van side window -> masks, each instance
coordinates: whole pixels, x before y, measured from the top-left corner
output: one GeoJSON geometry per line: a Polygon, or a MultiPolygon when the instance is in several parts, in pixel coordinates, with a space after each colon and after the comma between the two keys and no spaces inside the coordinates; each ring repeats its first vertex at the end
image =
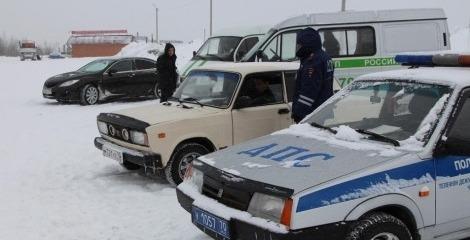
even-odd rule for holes
{"type": "Polygon", "coordinates": [[[431,51],[440,49],[440,41],[442,34],[439,33],[439,26],[434,22],[426,22],[422,23],[391,23],[383,26],[383,30],[384,48],[385,54],[393,54],[402,52],[419,51],[431,51]],[[410,39],[414,39],[411,42],[410,39]]]}
{"type": "Polygon", "coordinates": [[[323,29],[319,30],[322,40],[324,50],[332,57],[342,57],[365,56],[371,56],[376,54],[376,46],[375,33],[373,27],[359,27],[357,28],[349,28],[341,29],[337,28],[333,29],[323,29]]]}
{"type": "Polygon", "coordinates": [[[258,37],[249,37],[251,38],[246,38],[240,45],[236,54],[236,59],[234,60],[238,61],[242,58],[253,48],[256,43],[258,43],[259,39],[258,37]]]}
{"type": "Polygon", "coordinates": [[[286,87],[287,96],[288,102],[292,102],[295,91],[296,83],[297,71],[292,71],[288,72],[285,72],[284,75],[286,87]]]}
{"type": "Polygon", "coordinates": [[[249,104],[250,105],[246,107],[253,107],[276,104],[283,103],[284,101],[282,73],[278,72],[272,72],[268,73],[259,73],[250,75],[246,77],[240,90],[239,98],[243,98],[248,99],[249,104]]]}

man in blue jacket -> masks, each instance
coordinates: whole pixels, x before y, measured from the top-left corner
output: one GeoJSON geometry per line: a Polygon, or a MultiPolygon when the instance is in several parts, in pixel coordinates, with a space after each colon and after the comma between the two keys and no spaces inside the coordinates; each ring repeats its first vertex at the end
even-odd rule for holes
{"type": "Polygon", "coordinates": [[[330,57],[322,48],[321,38],[318,32],[311,28],[307,28],[300,31],[297,36],[297,50],[296,54],[299,58],[301,62],[301,66],[297,73],[296,86],[293,102],[292,117],[296,123],[298,123],[333,95],[334,63],[330,57]]]}

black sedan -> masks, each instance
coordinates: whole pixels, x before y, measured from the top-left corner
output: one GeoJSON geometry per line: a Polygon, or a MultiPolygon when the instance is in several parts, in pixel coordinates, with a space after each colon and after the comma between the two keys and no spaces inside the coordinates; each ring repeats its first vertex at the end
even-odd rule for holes
{"type": "Polygon", "coordinates": [[[84,105],[92,105],[104,100],[112,98],[149,96],[157,96],[157,88],[156,65],[154,60],[143,58],[119,58],[117,59],[101,59],[93,61],[74,72],[65,73],[49,78],[45,83],[43,89],[43,94],[44,98],[55,99],[60,102],[79,102],[84,105]]]}

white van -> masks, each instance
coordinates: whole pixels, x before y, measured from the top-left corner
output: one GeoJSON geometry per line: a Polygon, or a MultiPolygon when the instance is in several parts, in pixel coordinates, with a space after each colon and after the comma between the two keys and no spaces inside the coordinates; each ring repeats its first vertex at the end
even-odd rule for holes
{"type": "Polygon", "coordinates": [[[199,50],[193,53],[193,57],[180,72],[181,74],[181,82],[185,79],[188,73],[194,68],[204,66],[209,63],[220,62],[237,62],[241,60],[244,55],[250,51],[260,40],[263,35],[268,31],[268,27],[250,27],[252,28],[238,29],[227,29],[218,31],[215,35],[206,40],[199,50]]]}
{"type": "Polygon", "coordinates": [[[404,9],[400,10],[366,11],[353,11],[304,15],[288,19],[278,24],[265,35],[265,41],[261,41],[247,54],[243,57],[242,61],[296,61],[296,35],[298,31],[307,27],[311,27],[319,31],[321,35],[324,49],[335,61],[336,70],[335,75],[339,85],[343,87],[350,83],[357,76],[372,72],[395,69],[401,67],[393,60],[396,53],[450,50],[449,32],[445,12],[441,9],[404,9]]]}

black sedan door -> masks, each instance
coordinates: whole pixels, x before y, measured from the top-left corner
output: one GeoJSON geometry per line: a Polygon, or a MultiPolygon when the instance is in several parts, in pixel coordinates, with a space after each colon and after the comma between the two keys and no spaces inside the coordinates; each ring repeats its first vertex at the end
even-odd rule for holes
{"type": "Polygon", "coordinates": [[[103,86],[106,94],[117,95],[129,95],[132,91],[132,85],[135,75],[133,64],[133,60],[121,60],[113,64],[106,72],[103,77],[103,86]]]}
{"type": "Polygon", "coordinates": [[[136,68],[134,85],[135,83],[135,89],[139,95],[144,95],[153,94],[154,87],[157,81],[156,72],[156,63],[149,59],[135,59],[135,64],[136,68]]]}

